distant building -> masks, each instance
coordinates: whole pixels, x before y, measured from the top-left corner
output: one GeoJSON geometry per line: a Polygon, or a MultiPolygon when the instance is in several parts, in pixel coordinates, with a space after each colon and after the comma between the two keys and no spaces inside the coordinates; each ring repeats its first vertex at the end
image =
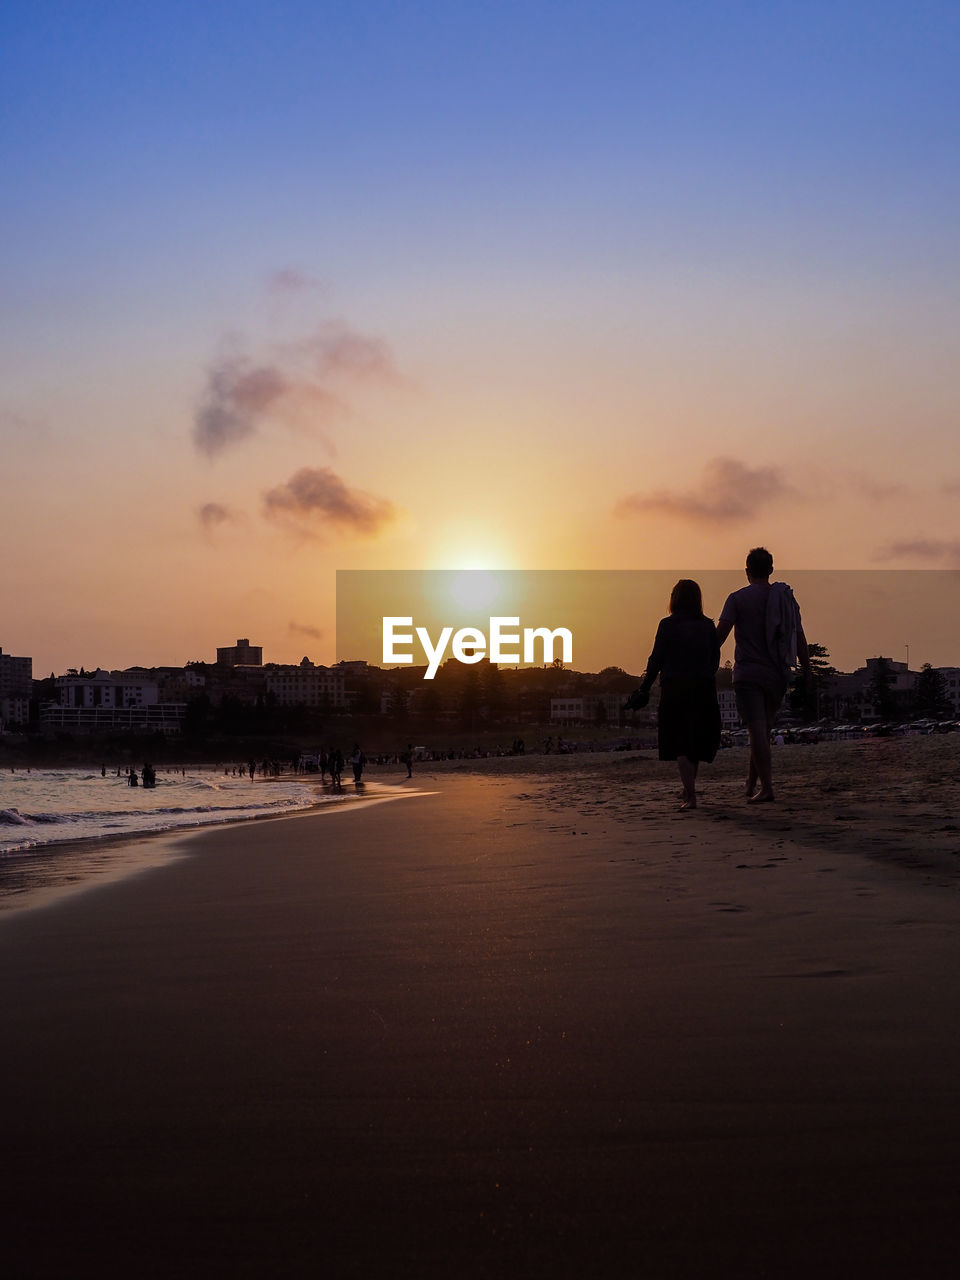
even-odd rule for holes
{"type": "Polygon", "coordinates": [[[248,639],[238,639],[234,646],[217,648],[217,663],[226,666],[263,666],[262,647],[251,645],[248,639]]]}
{"type": "Polygon", "coordinates": [[[901,662],[890,658],[878,657],[865,659],[865,667],[858,670],[865,673],[868,680],[875,679],[881,663],[885,663],[891,682],[891,688],[893,692],[908,692],[914,688],[918,673],[910,671],[906,662],[901,662]]]}
{"type": "Polygon", "coordinates": [[[731,688],[718,688],[717,694],[721,718],[722,729],[729,730],[737,728],[740,724],[739,714],[737,709],[735,691],[731,688]]]}
{"type": "Polygon", "coordinates": [[[143,668],[109,672],[99,668],[91,674],[70,673],[54,679],[55,700],[41,703],[39,717],[41,730],[55,730],[89,732],[117,729],[144,732],[160,731],[166,734],[179,733],[185,711],[183,702],[160,702],[158,681],[152,673],[143,668]]]}
{"type": "Polygon", "coordinates": [[[13,726],[26,726],[29,720],[30,712],[30,699],[16,697],[2,697],[0,701],[0,732],[13,726]]]}
{"type": "Polygon", "coordinates": [[[160,702],[186,702],[202,690],[205,683],[205,676],[189,668],[164,666],[149,669],[147,673],[157,681],[160,702]]]}
{"type": "Polygon", "coordinates": [[[550,698],[550,721],[571,722],[581,722],[587,719],[585,708],[585,699],[581,697],[566,696],[559,698],[550,698]]]}
{"type": "MultiPolygon", "coordinates": [[[[204,680],[202,688],[214,706],[218,706],[226,699],[233,699],[242,704],[254,705],[266,695],[266,676],[264,667],[243,665],[237,666],[226,666],[218,664],[206,667],[202,673],[204,680]]],[[[199,690],[193,689],[194,694],[199,690]]]]}
{"type": "Polygon", "coordinates": [[[944,680],[945,693],[955,715],[960,714],[960,668],[954,667],[940,667],[935,669],[944,680]]]}
{"type": "Polygon", "coordinates": [[[75,673],[57,677],[54,682],[57,704],[64,707],[89,708],[105,707],[114,708],[141,707],[159,703],[159,686],[155,679],[139,672],[107,671],[98,668],[94,673],[79,675],[75,673]]]}
{"type": "Polygon", "coordinates": [[[3,652],[0,647],[0,696],[30,697],[32,690],[32,659],[28,657],[17,657],[3,652]]]}
{"type": "Polygon", "coordinates": [[[124,708],[102,706],[93,708],[61,706],[56,703],[43,703],[40,708],[39,721],[41,732],[65,731],[85,733],[121,730],[140,733],[162,732],[166,736],[180,734],[186,709],[186,704],[158,703],[140,707],[135,706],[124,708]]]}
{"type": "Polygon", "coordinates": [[[613,724],[619,724],[624,714],[623,707],[627,695],[619,693],[591,694],[580,696],[563,696],[550,698],[550,718],[552,722],[567,723],[588,723],[605,722],[613,724]]]}
{"type": "Polygon", "coordinates": [[[0,724],[25,724],[29,717],[29,704],[32,693],[32,659],[28,657],[16,657],[5,653],[0,648],[0,724]]]}
{"type": "Polygon", "coordinates": [[[315,665],[305,656],[299,665],[269,664],[265,669],[266,691],[274,696],[279,705],[301,705],[314,708],[343,708],[346,704],[344,671],[315,665]]]}
{"type": "Polygon", "coordinates": [[[340,672],[346,676],[366,676],[372,672],[378,672],[379,668],[370,666],[366,660],[341,660],[335,664],[334,670],[340,672]]]}
{"type": "Polygon", "coordinates": [[[822,701],[832,704],[835,717],[867,721],[879,719],[879,712],[874,695],[875,683],[882,662],[885,666],[889,682],[889,690],[892,695],[906,695],[912,692],[916,683],[918,673],[910,671],[906,663],[880,656],[865,659],[865,665],[850,673],[840,673],[832,680],[828,697],[822,701]]]}

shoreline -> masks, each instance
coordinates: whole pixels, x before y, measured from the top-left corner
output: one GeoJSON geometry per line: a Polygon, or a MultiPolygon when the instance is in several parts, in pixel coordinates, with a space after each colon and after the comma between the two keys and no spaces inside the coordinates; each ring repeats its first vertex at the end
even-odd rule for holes
{"type": "MultiPolygon", "coordinates": [[[[553,787],[570,811],[589,814],[599,803],[612,807],[627,802],[645,823],[659,818],[704,824],[732,821],[749,833],[767,832],[775,841],[788,831],[816,847],[829,848],[863,830],[862,856],[880,866],[894,866],[951,884],[960,883],[960,735],[790,745],[775,750],[777,802],[769,806],[745,806],[737,782],[748,758],[745,747],[729,747],[701,772],[701,808],[679,816],[671,796],[676,788],[674,764],[657,760],[656,751],[519,755],[422,762],[409,779],[393,765],[371,766],[364,787],[386,788],[388,800],[412,794],[404,784],[417,788],[465,778],[538,781],[553,787]],[[878,810],[890,805],[894,787],[901,792],[886,821],[877,822],[878,810]]],[[[117,864],[91,874],[94,883],[116,880],[170,860],[133,856],[126,872],[120,861],[125,852],[160,842],[190,838],[266,820],[307,816],[373,802],[375,795],[358,795],[348,780],[341,794],[283,814],[265,813],[160,830],[78,837],[42,845],[0,858],[0,866],[9,880],[39,860],[112,853],[117,864]]],[[[32,906],[35,894],[49,897],[40,886],[23,889],[31,901],[0,897],[0,921],[32,906]]],[[[83,891],[88,884],[78,882],[66,860],[55,898],[83,891]]],[[[321,792],[318,775],[256,778],[255,786],[295,780],[321,792]]]]}
{"type": "MultiPolygon", "coordinates": [[[[0,922],[26,911],[35,910],[89,891],[166,865],[188,855],[187,849],[180,851],[174,846],[208,834],[249,824],[320,815],[425,793],[406,791],[394,795],[374,793],[368,796],[345,791],[343,795],[282,813],[260,813],[241,818],[234,817],[160,829],[67,838],[0,855],[0,871],[5,881],[28,878],[39,871],[38,881],[11,891],[6,883],[0,889],[0,922]],[[59,876],[50,883],[51,875],[47,860],[60,863],[59,876]]],[[[269,783],[275,780],[267,777],[257,782],[269,783]]]]}
{"type": "Polygon", "coordinates": [[[637,763],[649,782],[639,793],[614,776],[447,773],[416,806],[352,805],[349,823],[313,823],[317,810],[156,838],[195,851],[150,876],[136,876],[6,919],[0,928],[0,1012],[8,1033],[0,1073],[9,1119],[8,1257],[20,1275],[72,1275],[83,1252],[107,1274],[396,1276],[412,1280],[523,1274],[539,1277],[650,1275],[678,1279],[934,1274],[954,1257],[953,1188],[960,1141],[955,965],[960,907],[955,887],[864,856],[863,828],[797,822],[797,782],[784,781],[783,812],[736,811],[724,775],[711,780],[709,806],[689,816],[667,809],[673,769],[637,763]]]}

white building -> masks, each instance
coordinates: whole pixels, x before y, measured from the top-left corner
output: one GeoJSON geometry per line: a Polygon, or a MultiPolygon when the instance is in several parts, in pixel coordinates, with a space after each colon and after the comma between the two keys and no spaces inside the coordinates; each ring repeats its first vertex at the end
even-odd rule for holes
{"type": "Polygon", "coordinates": [[[735,692],[731,687],[717,690],[721,719],[722,730],[730,730],[739,727],[740,720],[736,704],[735,692]]]}
{"type": "Polygon", "coordinates": [[[55,678],[56,701],[41,704],[39,717],[41,729],[88,732],[116,729],[144,732],[158,731],[168,734],[179,732],[185,712],[185,702],[160,702],[158,681],[145,672],[136,670],[109,672],[98,668],[93,674],[70,674],[55,678]]]}
{"type": "Polygon", "coordinates": [[[159,685],[155,679],[138,673],[118,671],[108,672],[98,668],[94,673],[87,675],[69,674],[55,678],[56,705],[67,708],[133,708],[154,705],[159,702],[159,685]]]}

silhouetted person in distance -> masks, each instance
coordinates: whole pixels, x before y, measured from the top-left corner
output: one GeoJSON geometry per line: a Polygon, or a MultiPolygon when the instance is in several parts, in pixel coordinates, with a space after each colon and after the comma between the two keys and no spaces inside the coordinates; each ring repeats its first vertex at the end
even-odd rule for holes
{"type": "Polygon", "coordinates": [[[359,745],[355,742],[351,759],[351,763],[353,770],[354,780],[355,784],[361,784],[363,769],[366,763],[366,758],[359,745]]]}
{"type": "Polygon", "coordinates": [[[729,595],[722,609],[717,629],[721,646],[733,629],[735,640],[733,683],[739,715],[749,735],[750,761],[745,791],[749,803],[773,801],[770,735],[788,686],[793,666],[798,661],[806,677],[810,674],[810,661],[799,608],[790,587],[784,583],[770,583],[774,560],[767,549],[760,547],[751,550],[746,557],[747,585],[729,595]]]}
{"type": "Polygon", "coordinates": [[[414,758],[414,750],[412,744],[408,744],[405,752],[401,758],[402,762],[406,764],[407,768],[407,777],[412,778],[412,766],[414,758]]]}
{"type": "Polygon", "coordinates": [[[634,707],[645,706],[653,683],[659,675],[661,690],[658,717],[658,750],[659,760],[676,760],[683,789],[682,810],[697,808],[696,782],[699,764],[713,762],[720,742],[721,722],[714,675],[719,665],[720,649],[715,626],[703,613],[701,589],[694,580],[681,579],[674,586],[669,603],[669,615],[661,620],[641,684],[627,704],[634,707]]]}
{"type": "Polygon", "coordinates": [[[339,748],[332,748],[329,753],[328,765],[331,776],[331,782],[338,790],[341,786],[341,778],[343,766],[343,757],[339,748]]]}

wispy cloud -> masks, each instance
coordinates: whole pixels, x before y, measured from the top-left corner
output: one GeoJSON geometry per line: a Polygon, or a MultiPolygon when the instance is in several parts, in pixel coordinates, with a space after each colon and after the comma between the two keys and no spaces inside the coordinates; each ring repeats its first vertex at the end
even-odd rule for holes
{"type": "Polygon", "coordinates": [[[6,405],[0,405],[0,429],[12,434],[32,436],[36,438],[47,437],[50,433],[48,424],[39,418],[22,413],[6,405]]]}
{"type": "Polygon", "coordinates": [[[297,471],[288,481],[265,492],[263,496],[263,513],[265,517],[279,523],[292,533],[309,537],[322,537],[326,534],[350,534],[361,537],[375,537],[398,516],[397,508],[387,499],[349,488],[339,476],[330,469],[305,467],[297,471]]]}
{"type": "Polygon", "coordinates": [[[323,282],[296,267],[288,266],[272,272],[267,278],[266,284],[268,293],[274,297],[279,297],[300,294],[307,292],[322,291],[324,287],[323,282]]]}
{"type": "Polygon", "coordinates": [[[336,395],[310,380],[290,375],[277,364],[254,364],[245,357],[229,356],[213,365],[208,372],[206,392],[194,420],[193,439],[197,450],[211,457],[258,434],[264,427],[272,423],[307,432],[320,440],[331,454],[335,452],[324,428],[350,416],[350,409],[336,395]]]}
{"type": "Polygon", "coordinates": [[[918,560],[932,562],[945,567],[960,567],[960,539],[938,539],[917,538],[906,540],[896,541],[878,550],[875,558],[882,561],[899,560],[918,560]]]}
{"type": "Polygon", "coordinates": [[[202,528],[209,532],[223,525],[236,523],[240,521],[240,516],[227,506],[215,501],[210,501],[199,507],[197,511],[197,518],[202,528]]]}
{"type": "Polygon", "coordinates": [[[33,425],[32,420],[25,415],[6,407],[0,405],[0,425],[16,430],[27,430],[33,425]]]}
{"type": "Polygon", "coordinates": [[[288,623],[288,629],[291,634],[305,637],[319,641],[323,639],[325,633],[322,629],[306,624],[302,624],[292,620],[288,623]]]}
{"type": "Polygon", "coordinates": [[[330,434],[332,428],[354,416],[349,401],[352,392],[371,384],[396,387],[409,385],[398,368],[388,343],[384,339],[362,334],[339,320],[326,321],[302,339],[273,345],[264,357],[256,360],[234,351],[221,355],[208,367],[204,392],[194,418],[192,437],[197,450],[211,459],[277,426],[305,433],[320,441],[331,457],[336,453],[330,434]]]}
{"type": "Polygon", "coordinates": [[[960,496],[960,480],[949,480],[943,482],[940,487],[940,492],[945,495],[953,497],[960,496]]]}
{"type": "Polygon", "coordinates": [[[321,325],[305,339],[289,348],[290,352],[305,359],[318,377],[337,377],[402,386],[406,381],[397,367],[390,346],[385,340],[359,333],[337,319],[321,325]]]}
{"type": "Polygon", "coordinates": [[[907,485],[899,482],[879,481],[862,472],[855,472],[850,475],[849,480],[850,487],[857,493],[873,501],[882,502],[908,495],[910,491],[907,485]]]}
{"type": "Polygon", "coordinates": [[[753,468],[733,458],[719,457],[706,462],[696,487],[684,490],[659,489],[627,495],[616,504],[615,513],[623,517],[645,512],[661,514],[699,523],[732,523],[749,518],[770,502],[795,493],[778,468],[770,467],[753,468]]]}

